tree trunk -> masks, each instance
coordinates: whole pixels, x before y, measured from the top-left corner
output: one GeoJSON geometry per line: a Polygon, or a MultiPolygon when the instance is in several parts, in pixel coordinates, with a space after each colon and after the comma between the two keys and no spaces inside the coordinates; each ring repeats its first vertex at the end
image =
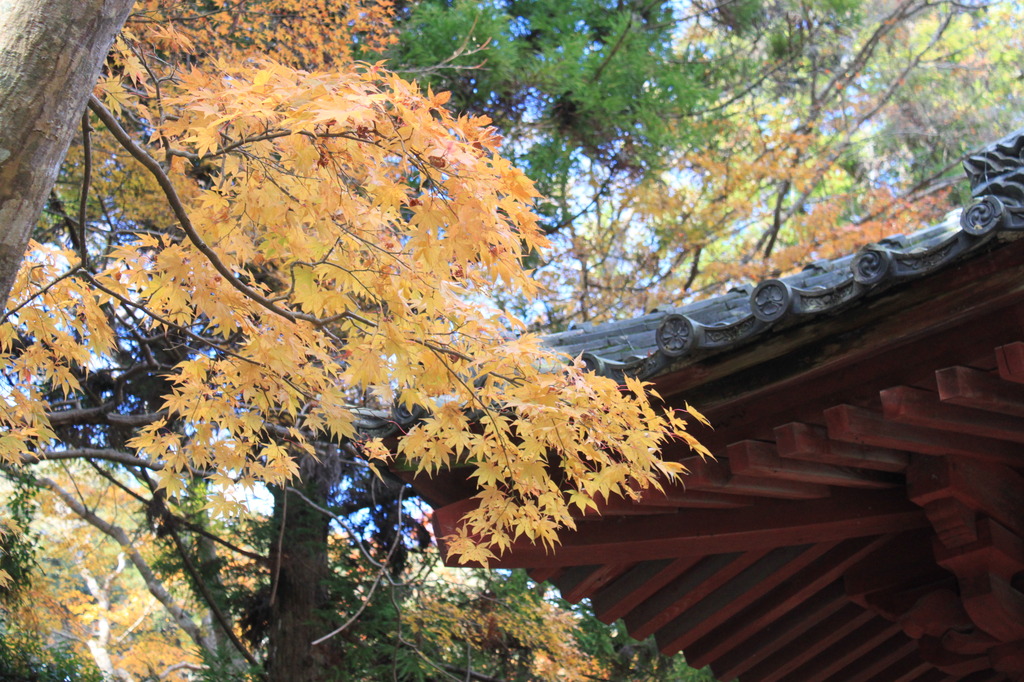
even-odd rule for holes
{"type": "MultiPolygon", "coordinates": [[[[267,682],[316,682],[323,679],[338,662],[335,642],[329,641],[314,647],[312,642],[330,631],[333,624],[323,611],[331,607],[327,581],[330,575],[328,549],[329,519],[311,507],[297,495],[275,488],[275,538],[271,555],[273,570],[277,573],[276,586],[273,590],[268,638],[267,682]]],[[[318,505],[326,507],[333,474],[322,464],[305,455],[296,455],[302,459],[301,488],[303,494],[318,505]]]]}
{"type": "Polygon", "coordinates": [[[116,35],[127,18],[134,0],[0,0],[0,310],[5,305],[29,238],[56,178],[103,62],[116,35]]]}

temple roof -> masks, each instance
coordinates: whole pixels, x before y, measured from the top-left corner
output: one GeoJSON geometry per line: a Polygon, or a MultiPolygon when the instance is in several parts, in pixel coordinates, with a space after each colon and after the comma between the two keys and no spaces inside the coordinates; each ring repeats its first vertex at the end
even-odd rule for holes
{"type": "Polygon", "coordinates": [[[675,307],[665,307],[631,319],[594,324],[584,323],[544,338],[548,345],[573,357],[581,354],[588,367],[600,374],[618,378],[625,374],[649,380],[687,362],[735,349],[812,320],[837,315],[900,284],[920,279],[991,247],[990,241],[1015,239],[1023,226],[1006,211],[1024,204],[1024,181],[1020,172],[1024,152],[1024,131],[1019,131],[985,148],[964,163],[975,197],[986,197],[965,212],[952,211],[939,224],[927,226],[907,235],[893,235],[843,257],[813,262],[796,274],[733,289],[725,294],[675,307]]]}

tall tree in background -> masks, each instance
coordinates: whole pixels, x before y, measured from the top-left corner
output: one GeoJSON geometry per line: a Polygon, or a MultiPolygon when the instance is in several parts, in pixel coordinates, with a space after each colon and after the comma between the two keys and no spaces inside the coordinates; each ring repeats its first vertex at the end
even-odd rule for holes
{"type": "Polygon", "coordinates": [[[507,138],[507,151],[544,180],[543,222],[554,247],[538,260],[538,279],[547,286],[546,310],[532,321],[540,327],[559,329],[572,321],[598,320],[682,303],[727,287],[786,272],[814,259],[830,257],[931,220],[964,198],[946,193],[959,176],[958,163],[967,152],[1019,126],[1021,89],[1014,55],[1020,52],[1019,10],[1011,4],[980,2],[797,0],[669,3],[652,0],[593,2],[427,2],[408,8],[394,52],[403,64],[422,64],[409,71],[439,89],[459,88],[458,104],[471,112],[491,112],[512,101],[519,106],[511,120],[494,115],[507,138]],[[456,46],[463,52],[445,63],[456,46]]]}

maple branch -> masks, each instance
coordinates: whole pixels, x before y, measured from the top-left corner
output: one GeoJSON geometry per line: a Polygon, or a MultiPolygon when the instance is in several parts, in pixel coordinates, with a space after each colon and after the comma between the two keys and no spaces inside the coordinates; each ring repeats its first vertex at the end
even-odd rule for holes
{"type": "Polygon", "coordinates": [[[328,640],[347,629],[358,619],[368,606],[377,588],[381,583],[385,574],[385,569],[380,569],[370,589],[364,598],[360,606],[350,618],[340,626],[331,632],[311,642],[311,645],[316,646],[328,640]]]}
{"type": "Polygon", "coordinates": [[[95,287],[113,297],[125,305],[140,311],[154,320],[171,329],[176,329],[192,339],[217,350],[227,355],[262,368],[267,369],[264,364],[228,349],[208,338],[200,335],[181,325],[171,322],[150,310],[143,305],[135,302],[104,286],[89,273],[85,272],[83,276],[95,287]]]}
{"type": "MultiPolygon", "coordinates": [[[[166,505],[162,503],[160,511],[171,523],[178,524],[190,531],[220,544],[227,549],[240,555],[261,563],[267,563],[267,557],[244,549],[233,544],[193,523],[187,519],[172,512],[166,505]]],[[[88,462],[97,473],[140,503],[147,509],[151,509],[157,501],[155,497],[148,499],[129,487],[105,469],[88,459],[88,462]]],[[[141,477],[149,487],[156,495],[156,487],[151,478],[142,471],[141,477]]],[[[136,474],[137,479],[141,476],[136,474]]]]}
{"type": "Polygon", "coordinates": [[[183,566],[202,596],[217,622],[235,647],[247,662],[254,666],[258,666],[259,662],[247,648],[235,632],[232,625],[216,602],[205,581],[194,565],[180,537],[171,523],[164,527],[170,535],[181,559],[183,566]]]}
{"type": "Polygon", "coordinates": [[[213,266],[234,288],[253,301],[270,311],[292,322],[301,320],[316,323],[318,319],[313,316],[286,310],[276,305],[259,292],[243,283],[223,262],[217,254],[202,238],[195,229],[181,200],[173,185],[161,166],[148,152],[138,145],[120,125],[116,119],[95,96],[90,96],[89,106],[97,115],[119,143],[152,174],[160,186],[172,210],[190,241],[209,261],[213,266]]]}
{"type": "Polygon", "coordinates": [[[157,471],[163,470],[164,464],[152,462],[112,448],[74,448],[65,450],[45,450],[41,453],[25,454],[21,455],[21,463],[27,465],[35,464],[45,461],[57,461],[73,459],[97,459],[157,471]]]}
{"type": "Polygon", "coordinates": [[[15,307],[6,311],[0,319],[0,323],[6,322],[11,317],[35,299],[44,294],[61,281],[75,275],[81,268],[81,264],[77,264],[66,272],[55,278],[30,297],[15,307]]]}
{"type": "Polygon", "coordinates": [[[99,517],[55,481],[47,477],[39,477],[37,481],[51,490],[78,516],[114,540],[123,548],[145,583],[150,593],[168,610],[177,625],[202,649],[209,650],[209,646],[188,613],[178,605],[148,564],[135,547],[133,542],[122,528],[99,517]]]}
{"type": "Polygon", "coordinates": [[[80,257],[82,266],[88,268],[88,248],[86,237],[87,202],[91,181],[92,164],[91,129],[88,110],[82,113],[81,124],[83,140],[83,176],[81,185],[78,218],[80,257]]]}

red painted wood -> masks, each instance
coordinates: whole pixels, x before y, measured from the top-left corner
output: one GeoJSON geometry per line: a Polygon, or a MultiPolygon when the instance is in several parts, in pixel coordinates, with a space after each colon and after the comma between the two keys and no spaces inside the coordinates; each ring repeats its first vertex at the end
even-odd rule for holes
{"type": "Polygon", "coordinates": [[[696,490],[686,486],[686,476],[682,482],[677,484],[666,484],[662,491],[651,488],[640,493],[640,499],[633,503],[639,508],[645,507],[649,505],[695,509],[728,509],[749,506],[755,501],[754,497],[696,490]]]}
{"type": "Polygon", "coordinates": [[[922,673],[919,674],[910,681],[912,682],[961,682],[959,677],[952,677],[928,664],[925,665],[928,665],[928,669],[922,673]]]}
{"type": "Polygon", "coordinates": [[[809,483],[855,488],[878,489],[891,488],[901,483],[901,479],[896,476],[873,471],[866,471],[849,467],[841,467],[822,463],[784,459],[779,456],[774,445],[761,441],[745,440],[728,446],[727,451],[730,466],[734,474],[809,483]]]}
{"type": "Polygon", "coordinates": [[[936,561],[945,568],[959,575],[965,575],[984,572],[990,572],[1009,580],[1024,570],[1024,540],[1018,535],[990,518],[983,518],[978,525],[978,537],[974,542],[955,548],[947,548],[936,546],[934,550],[936,561]]]}
{"type": "Polygon", "coordinates": [[[751,476],[738,475],[731,471],[728,459],[706,460],[697,456],[693,456],[680,461],[688,470],[681,482],[687,491],[707,491],[745,496],[787,499],[815,499],[827,497],[829,492],[826,486],[786,481],[779,481],[751,476]]]}
{"type": "Polygon", "coordinates": [[[829,439],[826,429],[812,425],[795,422],[780,426],[774,429],[779,457],[787,459],[814,462],[886,472],[902,472],[909,463],[910,455],[905,451],[846,443],[829,439]]]}
{"type": "Polygon", "coordinates": [[[695,667],[701,668],[715,661],[738,643],[746,640],[770,625],[831,583],[838,580],[848,568],[891,538],[883,536],[869,539],[858,538],[840,543],[746,609],[738,613],[730,620],[714,631],[685,647],[687,660],[695,667]]]}
{"type": "Polygon", "coordinates": [[[1024,639],[1024,595],[1013,587],[1008,580],[991,573],[958,576],[964,606],[974,622],[984,631],[1002,642],[1010,643],[1024,639]]]}
{"type": "Polygon", "coordinates": [[[903,424],[885,419],[882,415],[850,405],[840,405],[824,411],[830,439],[904,450],[929,455],[959,455],[982,461],[1020,465],[1024,460],[1020,447],[1013,443],[903,424]]]}
{"type": "Polygon", "coordinates": [[[932,543],[932,533],[927,529],[920,529],[894,537],[849,568],[845,573],[844,580],[846,594],[863,604],[862,596],[875,592],[897,588],[907,584],[920,581],[921,577],[934,569],[934,563],[931,557],[932,543]]]}
{"type": "Polygon", "coordinates": [[[1015,342],[997,348],[996,353],[997,365],[1000,377],[1005,380],[1017,383],[1024,383],[1024,343],[1020,342],[1015,342]]]}
{"type": "Polygon", "coordinates": [[[582,511],[575,507],[572,508],[571,516],[575,519],[616,516],[672,514],[677,512],[676,506],[648,504],[641,506],[628,497],[614,495],[608,498],[598,497],[596,501],[597,509],[589,508],[582,511]]]}
{"type": "Polygon", "coordinates": [[[939,396],[943,402],[975,408],[1017,417],[1024,417],[1024,385],[1005,381],[992,374],[965,367],[952,367],[935,372],[939,396]]]}
{"type": "Polygon", "coordinates": [[[811,680],[830,680],[832,676],[852,665],[867,653],[900,632],[898,626],[880,619],[875,619],[830,647],[818,656],[783,679],[786,682],[807,682],[811,680]]]}
{"type": "Polygon", "coordinates": [[[953,676],[957,679],[963,678],[975,673],[984,671],[987,675],[991,666],[987,655],[961,655],[946,650],[939,639],[931,637],[924,637],[919,640],[919,651],[922,658],[943,672],[953,676]]]}
{"type": "Polygon", "coordinates": [[[965,460],[953,457],[922,457],[914,461],[907,473],[907,495],[910,500],[922,506],[944,498],[954,498],[971,509],[990,516],[1013,531],[1017,536],[1024,536],[1024,477],[1008,467],[1002,465],[965,460]]]}
{"type": "Polygon", "coordinates": [[[885,390],[880,393],[885,418],[907,424],[945,431],[1024,443],[1024,423],[1017,417],[940,402],[938,394],[909,387],[902,386],[885,390]]]}
{"type": "Polygon", "coordinates": [[[655,635],[660,650],[668,654],[683,650],[712,631],[817,560],[832,547],[828,544],[823,543],[804,547],[788,547],[774,550],[759,561],[732,579],[727,586],[714,592],[661,628],[655,635]]]}
{"type": "Polygon", "coordinates": [[[829,682],[875,682],[892,679],[881,676],[881,673],[894,663],[917,651],[917,642],[906,637],[901,632],[891,638],[857,660],[850,663],[847,668],[834,674],[829,678],[829,682]]]}
{"type": "Polygon", "coordinates": [[[851,608],[845,597],[841,581],[836,580],[780,617],[745,640],[733,639],[731,650],[717,658],[711,665],[718,679],[724,682],[743,675],[746,671],[791,642],[798,638],[844,607],[851,608]]]}
{"type": "MultiPolygon", "coordinates": [[[[916,640],[924,636],[938,637],[943,638],[948,632],[959,638],[966,633],[973,633],[975,628],[956,591],[949,589],[937,589],[918,599],[914,605],[898,619],[903,631],[910,637],[916,640]]],[[[944,646],[960,653],[965,653],[965,639],[961,640],[951,648],[949,641],[944,641],[944,646]]],[[[981,649],[986,649],[995,642],[990,641],[981,649]]]]}
{"type": "Polygon", "coordinates": [[[916,642],[915,646],[911,653],[879,673],[877,680],[884,680],[890,682],[908,682],[934,669],[921,659],[917,652],[916,642]]]}
{"type": "Polygon", "coordinates": [[[528,573],[531,579],[538,583],[542,583],[553,579],[562,573],[563,569],[559,567],[547,567],[529,570],[528,573]]]}
{"type": "Polygon", "coordinates": [[[679,615],[689,609],[733,579],[765,556],[766,551],[754,551],[741,554],[716,555],[707,557],[626,614],[625,623],[630,634],[637,639],[644,639],[679,615]]]}
{"type": "Polygon", "coordinates": [[[779,649],[772,655],[745,673],[743,680],[756,680],[760,682],[775,682],[811,660],[823,651],[867,623],[877,620],[875,615],[853,604],[847,604],[844,608],[809,630],[805,634],[788,645],[779,649]]]}
{"type": "Polygon", "coordinates": [[[624,562],[620,563],[609,564],[593,567],[574,567],[566,569],[558,579],[553,582],[560,592],[563,598],[572,603],[576,603],[585,598],[627,570],[633,564],[624,562]]]}
{"type": "Polygon", "coordinates": [[[993,667],[1010,675],[1019,680],[1024,676],[1024,641],[1019,641],[996,647],[989,651],[989,656],[993,663],[993,667]]]}
{"type": "Polygon", "coordinates": [[[673,560],[668,559],[642,562],[626,572],[594,595],[592,601],[597,619],[609,624],[617,620],[663,587],[669,582],[696,564],[702,557],[692,556],[673,560]]]}
{"type": "MultiPolygon", "coordinates": [[[[922,527],[928,523],[924,513],[906,499],[902,490],[860,491],[837,489],[830,498],[806,501],[762,501],[750,507],[730,510],[688,510],[672,516],[607,518],[599,521],[579,521],[575,531],[563,533],[557,551],[552,553],[539,546],[520,541],[514,543],[511,551],[492,563],[493,567],[505,568],[612,563],[626,556],[635,561],[693,555],[717,554],[746,550],[761,550],[792,545],[836,541],[849,538],[896,532],[922,527]]],[[[453,505],[435,511],[435,523],[443,530],[454,525],[451,516],[462,511],[453,505]]]]}

